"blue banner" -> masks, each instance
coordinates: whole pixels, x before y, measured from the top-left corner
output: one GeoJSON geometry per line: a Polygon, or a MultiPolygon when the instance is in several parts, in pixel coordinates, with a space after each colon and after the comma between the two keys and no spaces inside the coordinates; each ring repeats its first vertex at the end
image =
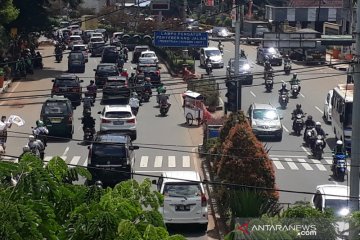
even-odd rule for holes
{"type": "Polygon", "coordinates": [[[185,32],[159,31],[155,31],[154,34],[154,45],[158,47],[207,47],[208,45],[208,33],[204,32],[185,32]]]}

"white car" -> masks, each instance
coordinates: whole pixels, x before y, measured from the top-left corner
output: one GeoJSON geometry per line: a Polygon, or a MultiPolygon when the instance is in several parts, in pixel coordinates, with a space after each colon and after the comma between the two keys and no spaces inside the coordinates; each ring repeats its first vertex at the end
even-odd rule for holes
{"type": "Polygon", "coordinates": [[[208,47],[204,48],[201,48],[200,51],[200,65],[203,67],[205,67],[205,63],[208,56],[210,57],[210,60],[213,68],[223,68],[224,66],[223,56],[220,50],[216,47],[208,47]]]}
{"type": "Polygon", "coordinates": [[[88,50],[86,46],[87,45],[81,44],[75,44],[77,45],[73,45],[72,50],[73,51],[81,51],[83,54],[85,58],[85,61],[88,62],[88,58],[89,58],[88,54],[88,50]]]}
{"type": "Polygon", "coordinates": [[[206,231],[208,222],[208,206],[204,188],[198,173],[194,171],[170,171],[166,172],[163,172],[157,182],[155,179],[152,184],[156,184],[158,190],[164,197],[164,204],[159,209],[159,210],[163,217],[165,224],[186,224],[193,223],[200,224],[206,231]]]}
{"type": "Polygon", "coordinates": [[[89,50],[92,51],[93,45],[93,43],[104,43],[103,37],[91,37],[89,41],[88,46],[89,50]]]}
{"type": "Polygon", "coordinates": [[[114,32],[111,39],[110,40],[110,45],[117,45],[120,40],[120,38],[123,34],[124,36],[124,32],[114,32]]]}
{"type": "Polygon", "coordinates": [[[327,95],[325,101],[324,106],[323,117],[326,122],[329,123],[331,122],[332,109],[332,105],[331,101],[333,94],[333,90],[330,90],[327,95]]]}
{"type": "Polygon", "coordinates": [[[139,63],[158,63],[159,61],[158,62],[158,57],[156,55],[154,51],[150,51],[149,50],[141,52],[141,54],[139,58],[139,63]]]}
{"type": "Polygon", "coordinates": [[[129,135],[132,140],[136,140],[137,136],[136,123],[137,125],[136,116],[132,112],[130,105],[106,105],[101,112],[97,113],[101,114],[100,119],[100,131],[116,131],[123,132],[129,135]]]}
{"type": "Polygon", "coordinates": [[[90,38],[95,37],[99,37],[103,39],[104,42],[103,35],[102,33],[92,32],[90,36],[90,38]]]}
{"type": "Polygon", "coordinates": [[[69,38],[69,40],[68,49],[72,49],[73,45],[79,44],[83,44],[83,41],[80,35],[71,35],[69,38]]]}

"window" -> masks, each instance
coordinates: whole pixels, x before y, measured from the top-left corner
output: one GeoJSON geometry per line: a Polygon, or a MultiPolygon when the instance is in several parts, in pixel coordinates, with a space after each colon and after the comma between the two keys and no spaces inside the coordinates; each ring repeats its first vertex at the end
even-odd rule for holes
{"type": "Polygon", "coordinates": [[[103,144],[94,144],[92,148],[92,160],[114,160],[111,162],[118,160],[116,161],[122,162],[127,159],[127,152],[125,147],[120,145],[111,145],[111,143],[105,144],[107,143],[103,144]]]}
{"type": "Polygon", "coordinates": [[[116,68],[113,66],[99,66],[97,70],[97,71],[106,72],[116,72],[116,68]]]}
{"type": "Polygon", "coordinates": [[[206,53],[206,55],[211,57],[212,56],[217,56],[221,55],[221,54],[220,50],[207,50],[206,53]]]}
{"type": "Polygon", "coordinates": [[[84,57],[82,53],[80,54],[72,54],[69,56],[71,60],[75,60],[79,61],[83,60],[84,57]]]}
{"type": "Polygon", "coordinates": [[[173,197],[196,197],[201,195],[202,194],[200,185],[199,184],[189,183],[166,183],[164,187],[164,192],[162,193],[166,196],[173,197]]]}
{"type": "Polygon", "coordinates": [[[253,117],[254,119],[265,120],[276,120],[278,119],[278,115],[276,111],[274,110],[273,110],[255,109],[253,112],[253,117]]]}
{"type": "Polygon", "coordinates": [[[76,80],[66,79],[56,79],[54,83],[56,87],[57,85],[57,87],[66,86],[76,87],[78,86],[78,82],[76,80]]]}
{"type": "Polygon", "coordinates": [[[347,199],[325,199],[325,208],[328,208],[332,210],[335,215],[335,216],[339,215],[341,210],[350,208],[349,207],[349,200],[347,199]]]}
{"type": "Polygon", "coordinates": [[[57,102],[46,102],[44,108],[44,113],[47,114],[60,114],[65,115],[63,114],[68,114],[68,112],[67,103],[65,102],[55,101],[57,102]]]}
{"type": "Polygon", "coordinates": [[[132,117],[132,114],[130,112],[122,111],[112,111],[110,112],[106,112],[105,117],[108,118],[128,118],[132,117]]]}

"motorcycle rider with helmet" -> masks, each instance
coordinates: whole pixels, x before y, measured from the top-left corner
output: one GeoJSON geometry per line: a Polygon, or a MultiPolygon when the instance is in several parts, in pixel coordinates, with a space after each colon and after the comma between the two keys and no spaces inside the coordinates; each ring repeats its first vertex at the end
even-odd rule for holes
{"type": "Polygon", "coordinates": [[[47,128],[41,120],[37,120],[36,123],[36,127],[37,128],[33,129],[33,135],[35,136],[43,142],[45,147],[47,147],[47,135],[49,134],[49,130],[47,128]]]}
{"type": "MultiPolygon", "coordinates": [[[[207,55],[205,62],[205,68],[208,69],[208,64],[212,65],[211,64],[211,60],[209,55],[207,55]]],[[[211,72],[211,68],[210,66],[210,70],[211,72]]]]}
{"type": "Polygon", "coordinates": [[[90,84],[86,87],[87,91],[87,94],[91,95],[93,99],[92,101],[92,105],[93,107],[93,103],[94,103],[97,96],[97,85],[96,87],[95,82],[94,80],[90,80],[90,84]]]}
{"type": "Polygon", "coordinates": [[[291,86],[291,89],[293,85],[298,85],[298,91],[300,92],[301,90],[300,81],[297,77],[297,73],[293,73],[293,77],[292,78],[289,82],[291,86]]]}
{"type": "MultiPolygon", "coordinates": [[[[315,121],[314,121],[312,116],[310,115],[309,115],[306,120],[304,124],[305,124],[305,129],[314,128],[315,126],[315,121]]],[[[304,135],[303,140],[306,141],[306,131],[304,131],[304,135]]]]}
{"type": "Polygon", "coordinates": [[[136,116],[138,112],[140,104],[140,102],[138,98],[138,96],[136,92],[133,92],[131,98],[129,100],[129,104],[131,108],[133,114],[136,116]]]}
{"type": "Polygon", "coordinates": [[[240,58],[247,58],[245,54],[245,52],[242,48],[240,51],[240,58]]]}
{"type": "Polygon", "coordinates": [[[294,131],[296,121],[296,117],[298,114],[303,115],[304,115],[304,113],[302,109],[301,108],[301,104],[296,104],[296,109],[293,110],[291,120],[293,120],[293,125],[292,127],[294,131]]]}
{"type": "Polygon", "coordinates": [[[280,96],[284,94],[286,94],[287,95],[289,91],[286,87],[286,83],[282,83],[282,86],[280,90],[278,90],[280,96]]]}
{"type": "Polygon", "coordinates": [[[7,129],[10,128],[11,128],[12,124],[11,122],[7,121],[6,120],[6,116],[2,116],[1,119],[2,124],[4,125],[3,130],[0,130],[0,138],[2,138],[4,143],[8,142],[7,141],[7,129]]]}
{"type": "Polygon", "coordinates": [[[91,130],[93,135],[94,133],[95,135],[95,122],[94,118],[90,115],[86,114],[88,115],[86,115],[82,118],[82,122],[80,123],[83,125],[83,129],[84,135],[86,130],[88,128],[92,129],[91,130]]]}
{"type": "MultiPolygon", "coordinates": [[[[326,135],[324,131],[321,127],[321,123],[320,122],[316,122],[315,125],[315,134],[312,138],[316,139],[318,135],[319,136],[323,136],[324,138],[323,149],[324,149],[326,145],[325,138],[326,135]]],[[[314,146],[315,141],[313,141],[313,143],[311,147],[312,151],[313,150],[315,145],[314,146]]]]}
{"type": "Polygon", "coordinates": [[[162,91],[158,96],[159,105],[161,106],[163,105],[167,105],[167,109],[168,108],[172,105],[168,102],[169,97],[170,96],[166,95],[166,90],[165,86],[162,90],[162,91]]]}
{"type": "Polygon", "coordinates": [[[288,54],[286,54],[284,60],[284,64],[291,64],[291,61],[288,54]]]}
{"type": "Polygon", "coordinates": [[[147,91],[151,92],[150,93],[151,96],[152,93],[151,86],[152,88],[152,86],[150,77],[146,77],[145,80],[144,90],[147,91]]]}
{"type": "Polygon", "coordinates": [[[273,69],[269,60],[269,57],[267,56],[265,57],[264,66],[264,78],[266,82],[267,76],[271,73],[269,73],[272,69],[273,71],[273,69]]]}
{"type": "Polygon", "coordinates": [[[346,151],[342,141],[341,140],[337,140],[335,148],[333,150],[333,161],[332,166],[331,168],[333,172],[334,170],[334,169],[337,164],[337,160],[339,160],[334,156],[339,155],[346,155],[346,151]]]}
{"type": "Polygon", "coordinates": [[[45,147],[41,141],[39,140],[37,141],[33,135],[30,135],[28,138],[29,141],[27,145],[28,145],[31,150],[33,149],[37,149],[38,150],[40,155],[39,157],[42,159],[44,158],[44,151],[45,147]]]}

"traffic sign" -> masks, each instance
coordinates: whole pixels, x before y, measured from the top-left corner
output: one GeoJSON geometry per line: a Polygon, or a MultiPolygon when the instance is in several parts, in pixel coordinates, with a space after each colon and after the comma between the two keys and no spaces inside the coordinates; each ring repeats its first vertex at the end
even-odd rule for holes
{"type": "Polygon", "coordinates": [[[207,47],[208,45],[208,33],[204,32],[181,31],[155,31],[154,34],[154,45],[160,47],[197,47],[195,48],[203,47],[207,47]]]}
{"type": "Polygon", "coordinates": [[[158,11],[165,11],[170,9],[170,0],[152,0],[151,3],[151,10],[158,11]]]}

